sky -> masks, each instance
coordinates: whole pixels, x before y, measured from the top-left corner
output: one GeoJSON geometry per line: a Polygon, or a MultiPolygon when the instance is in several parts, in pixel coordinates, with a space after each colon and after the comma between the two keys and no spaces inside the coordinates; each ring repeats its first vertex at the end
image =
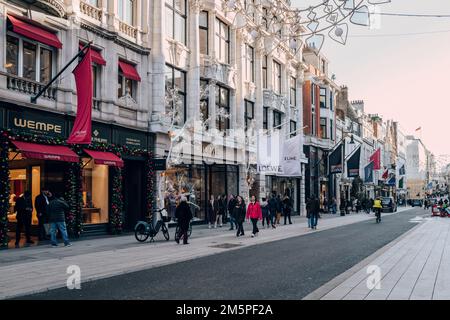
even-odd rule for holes
{"type": "MultiPolygon", "coordinates": [[[[405,134],[413,134],[422,139],[427,148],[436,155],[450,154],[450,144],[447,130],[450,126],[450,106],[446,98],[450,92],[450,18],[426,18],[381,16],[378,30],[350,24],[346,46],[341,45],[326,37],[322,52],[330,61],[329,70],[336,75],[336,84],[349,86],[349,100],[364,100],[366,113],[379,113],[385,120],[393,119],[399,122],[405,134]],[[421,126],[421,131],[414,131],[421,126]]],[[[390,3],[379,5],[382,13],[441,14],[450,15],[450,0],[392,0],[390,3]]],[[[292,6],[301,8],[320,3],[322,0],[291,0],[292,6]]],[[[440,157],[440,162],[450,162],[450,157],[440,157]]]]}

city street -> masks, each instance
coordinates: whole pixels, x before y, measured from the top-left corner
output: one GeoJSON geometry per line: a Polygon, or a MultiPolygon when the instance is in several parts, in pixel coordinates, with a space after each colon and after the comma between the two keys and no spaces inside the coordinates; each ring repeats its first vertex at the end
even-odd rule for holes
{"type": "MultiPolygon", "coordinates": [[[[419,224],[416,220],[430,213],[419,208],[406,210],[402,208],[398,214],[385,214],[381,224],[376,224],[373,215],[369,217],[365,213],[355,214],[345,217],[336,217],[320,219],[318,232],[306,231],[303,235],[257,244],[263,237],[274,230],[261,230],[261,236],[255,239],[239,239],[244,242],[254,241],[252,245],[230,250],[222,249],[221,253],[208,255],[162,266],[88,282],[82,282],[80,290],[70,290],[63,288],[28,296],[19,297],[29,299],[302,299],[334,278],[348,270],[375,252],[403,235],[419,224]],[[341,219],[355,219],[355,217],[363,220],[326,229],[326,225],[331,221],[341,219]],[[322,223],[326,230],[321,230],[322,223]]],[[[176,246],[173,242],[169,245],[182,249],[186,253],[196,254],[196,244],[209,238],[191,239],[191,246],[176,246]]],[[[279,227],[275,232],[281,232],[289,228],[306,229],[305,226],[294,225],[279,227]]],[[[136,260],[140,258],[138,251],[134,251],[136,260]]]]}

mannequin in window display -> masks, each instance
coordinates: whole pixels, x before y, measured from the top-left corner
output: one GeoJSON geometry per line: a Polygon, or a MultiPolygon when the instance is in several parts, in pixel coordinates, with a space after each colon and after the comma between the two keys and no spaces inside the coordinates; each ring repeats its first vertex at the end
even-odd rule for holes
{"type": "Polygon", "coordinates": [[[177,205],[176,200],[175,194],[171,193],[168,195],[168,209],[169,216],[171,219],[175,218],[175,213],[177,205]]]}

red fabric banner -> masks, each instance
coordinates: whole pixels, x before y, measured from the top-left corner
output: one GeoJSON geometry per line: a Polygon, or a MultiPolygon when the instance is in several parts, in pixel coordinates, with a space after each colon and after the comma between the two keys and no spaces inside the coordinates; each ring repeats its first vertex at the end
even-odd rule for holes
{"type": "Polygon", "coordinates": [[[389,170],[387,170],[383,173],[382,177],[385,181],[388,177],[389,175],[389,170]]]}
{"type": "Polygon", "coordinates": [[[91,142],[92,120],[91,122],[92,114],[93,92],[92,56],[91,53],[91,48],[88,48],[82,60],[73,71],[76,80],[77,98],[77,113],[73,129],[67,142],[70,144],[90,144],[91,142]]]}
{"type": "Polygon", "coordinates": [[[370,158],[369,162],[374,162],[374,165],[373,170],[380,170],[381,168],[381,149],[379,148],[370,158]]]}

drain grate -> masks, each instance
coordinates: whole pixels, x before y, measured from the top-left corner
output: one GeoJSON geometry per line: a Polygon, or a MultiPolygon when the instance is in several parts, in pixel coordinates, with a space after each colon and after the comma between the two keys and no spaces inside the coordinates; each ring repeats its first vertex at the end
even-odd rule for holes
{"type": "Polygon", "coordinates": [[[213,245],[215,246],[211,246],[209,247],[216,248],[228,249],[242,246],[242,244],[236,244],[226,243],[222,243],[224,244],[213,245]]]}

